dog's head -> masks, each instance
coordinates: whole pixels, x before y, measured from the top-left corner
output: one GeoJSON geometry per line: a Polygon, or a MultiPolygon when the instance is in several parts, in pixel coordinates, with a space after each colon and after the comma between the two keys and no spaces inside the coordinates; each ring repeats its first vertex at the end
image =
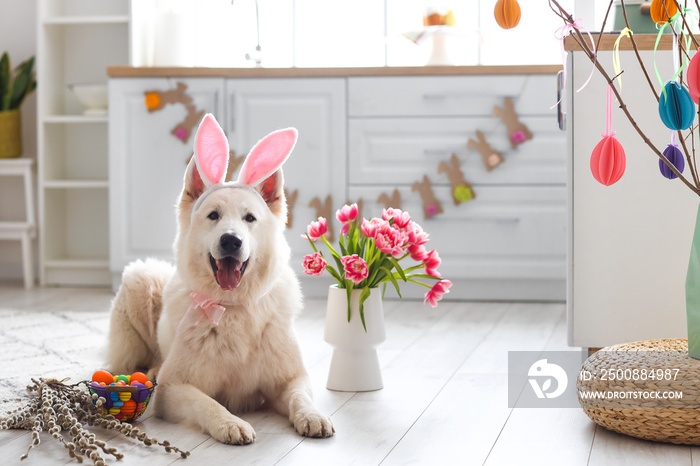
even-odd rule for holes
{"type": "Polygon", "coordinates": [[[195,136],[194,155],[187,168],[178,208],[179,231],[176,241],[176,251],[179,273],[191,287],[223,301],[231,300],[230,292],[237,291],[253,295],[275,264],[273,257],[288,259],[289,253],[283,234],[287,213],[287,207],[283,189],[283,176],[281,167],[293,150],[297,137],[297,129],[290,128],[273,132],[259,141],[251,150],[242,167],[237,182],[224,182],[228,166],[229,150],[226,136],[212,115],[208,114],[203,119],[195,136]]]}

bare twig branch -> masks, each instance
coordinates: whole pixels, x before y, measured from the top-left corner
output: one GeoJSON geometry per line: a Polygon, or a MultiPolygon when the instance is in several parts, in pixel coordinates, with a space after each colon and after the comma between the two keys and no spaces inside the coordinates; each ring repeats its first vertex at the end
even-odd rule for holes
{"type": "Polygon", "coordinates": [[[610,13],[613,2],[611,1],[608,6],[603,22],[600,29],[600,34],[598,38],[598,40],[596,44],[596,50],[599,50],[600,42],[603,36],[603,32],[605,28],[609,14],[610,13]]]}
{"type": "MultiPolygon", "coordinates": [[[[654,95],[658,103],[659,97],[654,87],[653,83],[644,65],[635,40],[634,38],[634,34],[631,32],[629,36],[636,56],[641,68],[654,95]]],[[[621,4],[624,17],[627,28],[631,31],[629,22],[626,11],[624,0],[621,0],[621,4]]]]}
{"type": "MultiPolygon", "coordinates": [[[[677,169],[650,140],[638,125],[633,117],[630,113],[619,92],[614,85],[612,80],[604,68],[598,61],[595,53],[589,47],[585,41],[581,32],[576,26],[571,27],[575,33],[574,37],[576,41],[592,62],[594,66],[606,81],[611,88],[620,105],[619,107],[647,146],[651,149],[687,187],[696,194],[700,196],[700,188],[694,185],[677,170],[677,169]]],[[[574,18],[555,0],[550,0],[550,5],[553,4],[559,9],[560,15],[567,24],[574,25],[574,18]]]]}

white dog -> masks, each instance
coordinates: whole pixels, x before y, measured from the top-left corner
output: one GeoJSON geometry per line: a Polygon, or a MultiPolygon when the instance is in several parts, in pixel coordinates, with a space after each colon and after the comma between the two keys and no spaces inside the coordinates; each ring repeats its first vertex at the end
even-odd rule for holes
{"type": "Polygon", "coordinates": [[[157,415],[173,422],[188,421],[200,426],[206,432],[223,443],[246,444],[254,441],[255,433],[250,424],[233,414],[267,405],[289,418],[300,435],[329,438],[335,432],[330,418],[318,412],[312,403],[310,387],[293,328],[293,319],[300,309],[302,300],[299,282],[289,264],[290,249],[283,235],[287,211],[281,167],[296,143],[297,131],[291,128],[272,133],[258,142],[247,157],[236,182],[224,182],[230,153],[226,137],[212,115],[206,115],[202,121],[195,137],[195,154],[187,169],[177,211],[178,229],[175,245],[176,268],[164,262],[152,260],[134,262],[125,268],[122,285],[113,303],[110,333],[110,369],[117,374],[146,368],[159,377],[154,403],[157,415]]]}

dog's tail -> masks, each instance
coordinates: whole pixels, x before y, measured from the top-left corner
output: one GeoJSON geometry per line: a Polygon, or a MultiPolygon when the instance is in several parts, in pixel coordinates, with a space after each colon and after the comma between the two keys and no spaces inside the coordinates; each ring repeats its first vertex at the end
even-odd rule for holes
{"type": "Polygon", "coordinates": [[[109,370],[114,374],[129,374],[137,370],[145,371],[156,368],[161,362],[157,340],[157,326],[162,308],[163,289],[175,272],[175,268],[172,264],[159,260],[149,259],[145,261],[138,260],[126,266],[123,273],[121,286],[112,304],[111,319],[109,335],[109,352],[107,360],[109,370]]]}

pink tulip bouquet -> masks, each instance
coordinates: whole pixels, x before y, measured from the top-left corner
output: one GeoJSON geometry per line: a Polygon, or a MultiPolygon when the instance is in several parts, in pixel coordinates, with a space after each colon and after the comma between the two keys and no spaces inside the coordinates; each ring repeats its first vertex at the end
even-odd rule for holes
{"type": "Polygon", "coordinates": [[[301,237],[308,239],[314,253],[305,256],[303,262],[304,272],[309,275],[321,275],[326,269],[336,281],[338,286],[347,290],[348,302],[348,322],[351,318],[350,301],[353,289],[361,289],[359,313],[366,331],[363,302],[369,297],[371,289],[383,285],[385,292],[387,283],[391,282],[401,298],[400,282],[408,282],[429,288],[424,300],[434,308],[453,283],[443,279],[437,269],[441,262],[436,249],[429,251],[425,248],[430,237],[419,224],[411,220],[410,213],[391,208],[383,210],[382,217],[369,220],[363,218],[360,224],[357,204],[346,205],[336,212],[336,218],[342,225],[338,248],[334,248],[325,237],[327,230],[327,219],[319,217],[318,221],[311,222],[307,228],[307,233],[301,237]],[[329,264],[317,245],[319,239],[329,249],[334,265],[329,264]],[[407,268],[402,267],[401,262],[408,258],[417,263],[407,268]],[[419,280],[435,280],[433,286],[419,280]]]}

